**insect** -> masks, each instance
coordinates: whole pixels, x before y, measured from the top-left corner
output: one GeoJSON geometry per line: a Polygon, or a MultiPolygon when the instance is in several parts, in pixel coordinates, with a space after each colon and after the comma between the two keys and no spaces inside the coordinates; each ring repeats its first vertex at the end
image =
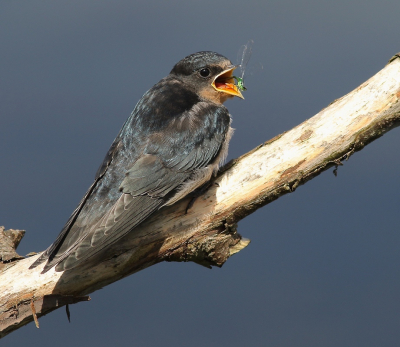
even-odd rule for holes
{"type": "Polygon", "coordinates": [[[244,83],[243,78],[235,76],[231,76],[236,80],[237,84],[237,87],[241,90],[239,91],[244,91],[248,89],[244,86],[244,83]]]}
{"type": "Polygon", "coordinates": [[[252,46],[254,42],[253,40],[249,40],[246,45],[242,46],[238,53],[238,61],[240,61],[239,67],[241,72],[241,76],[239,77],[235,76],[231,76],[236,80],[237,84],[237,87],[242,91],[248,90],[247,89],[244,84],[244,76],[246,68],[251,56],[252,52],[252,46]]]}
{"type": "Polygon", "coordinates": [[[237,60],[241,62],[236,66],[240,69],[241,75],[240,77],[236,76],[233,75],[226,78],[227,81],[234,79],[236,82],[235,86],[241,91],[246,91],[247,89],[244,84],[244,76],[246,68],[247,65],[250,59],[252,52],[252,46],[254,42],[253,40],[249,40],[246,45],[243,45],[240,49],[238,53],[238,58],[237,60]]]}

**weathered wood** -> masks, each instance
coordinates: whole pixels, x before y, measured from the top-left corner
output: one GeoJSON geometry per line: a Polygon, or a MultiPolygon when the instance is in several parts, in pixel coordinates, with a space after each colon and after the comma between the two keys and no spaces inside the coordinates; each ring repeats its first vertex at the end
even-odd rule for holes
{"type": "MultiPolygon", "coordinates": [[[[0,262],[4,263],[23,258],[23,257],[17,254],[16,250],[25,233],[25,230],[13,230],[15,229],[3,230],[6,229],[2,226],[0,226],[0,262]]],[[[1,271],[1,266],[0,269],[1,271]]]]}
{"type": "MultiPolygon", "coordinates": [[[[54,310],[63,306],[83,301],[89,301],[90,297],[86,296],[80,297],[56,295],[45,295],[44,297],[38,298],[28,294],[23,297],[19,297],[13,306],[9,306],[7,310],[1,311],[0,328],[1,333],[0,338],[6,335],[17,327],[22,326],[34,320],[37,328],[39,328],[38,318],[54,310]]],[[[67,317],[69,321],[68,314],[67,317]]]]}
{"type": "MultiPolygon", "coordinates": [[[[10,263],[9,267],[0,272],[0,320],[5,320],[0,337],[33,320],[32,314],[17,322],[11,319],[10,310],[16,310],[14,315],[22,315],[18,308],[34,299],[36,311],[39,312],[35,303],[51,295],[79,297],[161,261],[193,261],[205,266],[222,266],[228,258],[248,245],[249,241],[244,239],[237,233],[236,223],[259,208],[285,194],[292,192],[298,187],[330,167],[336,166],[369,143],[400,124],[400,59],[396,55],[386,67],[353,91],[337,100],[313,117],[287,132],[276,137],[226,165],[208,191],[198,199],[188,213],[184,214],[188,199],[161,210],[132,233],[98,257],[96,264],[60,273],[53,270],[41,275],[42,266],[32,270],[27,269],[37,256],[10,263]]],[[[39,316],[57,308],[50,306],[41,308],[39,316]]]]}

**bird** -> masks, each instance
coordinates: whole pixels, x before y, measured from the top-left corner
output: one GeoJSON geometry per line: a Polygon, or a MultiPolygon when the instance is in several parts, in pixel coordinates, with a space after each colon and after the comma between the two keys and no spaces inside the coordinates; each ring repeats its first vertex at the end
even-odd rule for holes
{"type": "Polygon", "coordinates": [[[215,52],[201,51],[187,56],[174,65],[170,73],[146,92],[138,102],[109,149],[95,176],[94,181],[68,220],[55,241],[48,247],[30,267],[32,269],[45,262],[41,273],[45,273],[54,267],[57,272],[73,269],[85,263],[91,258],[97,255],[129,233],[134,233],[136,227],[161,208],[172,205],[186,196],[207,184],[216,173],[226,158],[230,139],[233,133],[231,126],[231,115],[223,103],[230,98],[238,97],[244,99],[234,80],[233,72],[237,66],[224,56],[215,52]]]}

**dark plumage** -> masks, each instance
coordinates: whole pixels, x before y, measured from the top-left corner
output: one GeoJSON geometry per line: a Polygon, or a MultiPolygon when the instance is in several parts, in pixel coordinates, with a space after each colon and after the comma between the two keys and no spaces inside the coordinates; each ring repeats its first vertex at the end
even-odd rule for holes
{"type": "Polygon", "coordinates": [[[228,143],[232,132],[230,126],[231,119],[228,111],[222,104],[227,98],[235,96],[242,97],[231,78],[234,67],[228,59],[214,52],[199,52],[186,57],[175,65],[170,74],[151,88],[141,99],[115,139],[96,175],[95,180],[69,219],[56,240],[29,268],[33,268],[46,261],[43,273],[55,266],[57,272],[76,267],[118,240],[136,227],[158,209],[166,205],[171,205],[208,181],[217,170],[227,151],[228,143]]]}

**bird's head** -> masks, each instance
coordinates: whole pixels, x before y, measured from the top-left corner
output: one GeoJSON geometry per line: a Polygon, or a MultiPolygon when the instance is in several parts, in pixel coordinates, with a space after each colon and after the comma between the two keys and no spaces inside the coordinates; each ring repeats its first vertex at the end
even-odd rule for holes
{"type": "Polygon", "coordinates": [[[233,72],[237,66],[233,65],[229,59],[215,52],[204,51],[189,55],[177,63],[172,70],[170,74],[174,75],[195,90],[198,95],[205,99],[221,104],[229,98],[236,96],[244,99],[239,89],[235,84],[233,76],[233,72]]]}

